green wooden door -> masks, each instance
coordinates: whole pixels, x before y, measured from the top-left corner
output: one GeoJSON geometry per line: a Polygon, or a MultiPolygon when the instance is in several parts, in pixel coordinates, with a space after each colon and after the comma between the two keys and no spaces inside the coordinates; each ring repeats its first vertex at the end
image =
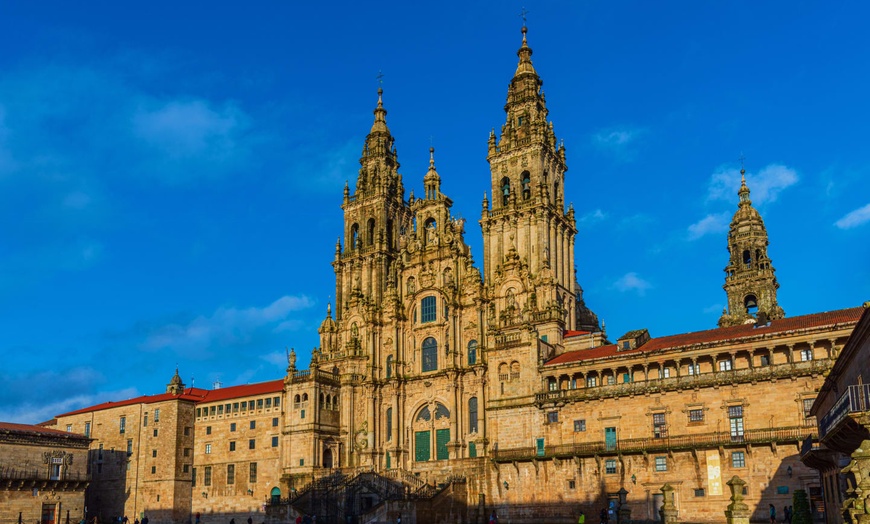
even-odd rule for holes
{"type": "Polygon", "coordinates": [[[536,455],[539,456],[544,456],[545,454],[545,439],[543,438],[540,438],[536,439],[536,455]]]}
{"type": "Polygon", "coordinates": [[[436,431],[436,460],[447,460],[449,456],[447,444],[450,440],[450,429],[440,429],[436,431]]]}
{"type": "Polygon", "coordinates": [[[421,462],[430,460],[431,456],[431,452],[430,431],[417,431],[415,434],[415,461],[421,462]]]}
{"type": "Polygon", "coordinates": [[[611,451],[616,449],[617,444],[616,431],[616,427],[605,427],[605,442],[606,450],[611,451]]]}
{"type": "Polygon", "coordinates": [[[476,443],[472,442],[468,444],[468,452],[469,458],[477,458],[476,443]]]}

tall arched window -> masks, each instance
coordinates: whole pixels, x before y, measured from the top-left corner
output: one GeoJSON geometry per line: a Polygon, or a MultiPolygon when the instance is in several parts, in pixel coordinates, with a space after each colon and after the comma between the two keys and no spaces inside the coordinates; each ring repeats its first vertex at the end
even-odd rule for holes
{"type": "Polygon", "coordinates": [[[374,218],[369,218],[367,225],[367,236],[366,241],[367,245],[373,245],[375,238],[375,222],[374,218]]]}
{"type": "Polygon", "coordinates": [[[478,433],[478,403],[476,397],[471,397],[468,402],[469,429],[468,433],[478,433]]]}
{"type": "Polygon", "coordinates": [[[392,415],[393,411],[392,408],[388,408],[386,412],[386,440],[391,442],[392,436],[392,415]]]}
{"type": "Polygon", "coordinates": [[[531,193],[530,174],[527,170],[522,173],[522,192],[523,200],[526,200],[530,199],[531,193]]]}
{"type": "Polygon", "coordinates": [[[475,365],[476,362],[478,343],[476,340],[472,340],[468,343],[467,350],[467,359],[468,365],[475,365]]]}
{"type": "Polygon", "coordinates": [[[503,205],[508,205],[510,196],[510,181],[508,177],[504,177],[501,182],[501,189],[502,195],[503,205]]]}
{"type": "Polygon", "coordinates": [[[425,372],[437,370],[437,342],[434,338],[430,337],[424,340],[422,344],[422,372],[425,372]]]}
{"type": "Polygon", "coordinates": [[[360,244],[359,231],[359,225],[355,223],[351,226],[350,239],[350,249],[354,250],[360,247],[359,242],[360,244]]]}

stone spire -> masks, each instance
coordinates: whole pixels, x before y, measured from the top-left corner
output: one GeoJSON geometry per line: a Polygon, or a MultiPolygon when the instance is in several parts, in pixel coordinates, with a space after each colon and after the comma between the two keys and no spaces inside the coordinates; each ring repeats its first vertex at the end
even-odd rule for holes
{"type": "Polygon", "coordinates": [[[185,386],[179,374],[178,368],[176,366],[175,373],[166,388],[166,393],[175,395],[179,395],[183,393],[185,386]]]}
{"type": "Polygon", "coordinates": [[[370,194],[387,194],[392,196],[403,194],[401,178],[397,171],[399,167],[394,141],[386,122],[387,113],[383,103],[383,89],[379,87],[377,105],[374,111],[374,121],[365,141],[360,162],[361,167],[356,184],[356,197],[361,193],[370,194]]]}
{"type": "Polygon", "coordinates": [[[775,270],[767,254],[768,236],[763,219],[750,200],[750,191],[746,183],[745,169],[741,169],[741,186],[738,192],[739,199],[738,208],[731,222],[728,237],[729,265],[725,268],[726,278],[724,286],[727,296],[728,304],[717,324],[722,327],[752,322],[762,322],[783,318],[785,314],[777,302],[776,293],[779,286],[775,276],[775,270]]]}
{"type": "Polygon", "coordinates": [[[440,177],[436,171],[434,157],[434,148],[430,146],[430,159],[428,173],[424,176],[425,198],[429,200],[436,200],[440,194],[440,177]]]}

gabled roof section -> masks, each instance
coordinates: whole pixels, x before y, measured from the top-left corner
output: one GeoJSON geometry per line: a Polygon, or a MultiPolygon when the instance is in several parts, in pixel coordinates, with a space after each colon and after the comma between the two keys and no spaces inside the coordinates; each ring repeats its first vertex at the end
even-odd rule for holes
{"type": "Polygon", "coordinates": [[[773,335],[837,325],[857,323],[863,311],[861,307],[845,309],[775,320],[768,325],[757,327],[753,324],[747,324],[655,338],[651,339],[643,345],[632,350],[618,351],[615,344],[568,352],[562,354],[546,362],[544,366],[550,366],[617,356],[690,347],[701,344],[714,344],[744,339],[749,340],[759,337],[768,337],[773,335]]]}
{"type": "Polygon", "coordinates": [[[76,440],[90,440],[89,438],[81,434],[62,431],[37,425],[21,424],[16,423],[0,422],[0,435],[9,434],[13,434],[25,436],[47,436],[64,438],[76,440]]]}
{"type": "Polygon", "coordinates": [[[199,388],[188,388],[180,395],[166,393],[155,395],[147,395],[116,402],[107,402],[58,415],[58,417],[75,415],[126,406],[141,404],[150,404],[172,400],[178,400],[196,403],[219,401],[272,393],[280,393],[283,389],[283,379],[259,383],[242,385],[210,390],[199,388]]]}

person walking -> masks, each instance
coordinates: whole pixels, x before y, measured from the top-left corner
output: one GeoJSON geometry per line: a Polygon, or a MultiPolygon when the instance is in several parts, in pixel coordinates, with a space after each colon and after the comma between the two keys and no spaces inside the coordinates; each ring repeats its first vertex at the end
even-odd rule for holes
{"type": "Polygon", "coordinates": [[[769,504],[769,519],[771,524],[776,524],[776,509],[774,505],[773,504],[769,504]]]}
{"type": "Polygon", "coordinates": [[[585,515],[583,511],[580,511],[577,523],[580,524],[585,524],[585,515]]]}

